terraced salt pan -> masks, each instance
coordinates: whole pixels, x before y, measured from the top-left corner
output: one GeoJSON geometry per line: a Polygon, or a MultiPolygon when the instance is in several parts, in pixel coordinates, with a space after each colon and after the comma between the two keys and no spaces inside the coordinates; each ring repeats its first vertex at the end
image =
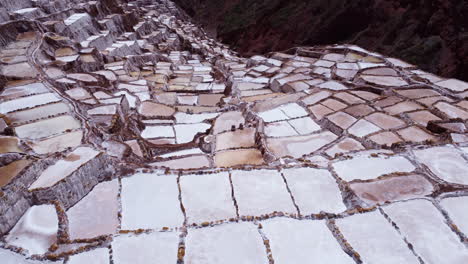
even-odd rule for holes
{"type": "Polygon", "coordinates": [[[158,176],[155,174],[137,174],[129,178],[122,179],[122,190],[121,194],[122,212],[122,219],[121,228],[124,230],[149,229],[161,229],[164,227],[178,227],[182,226],[184,220],[184,216],[181,211],[179,199],[178,200],[179,193],[176,176],[158,176]]]}
{"type": "Polygon", "coordinates": [[[327,263],[347,264],[355,263],[350,256],[345,253],[326,225],[324,220],[306,220],[302,221],[288,218],[276,218],[261,222],[263,232],[269,240],[274,262],[292,264],[315,263],[321,263],[326,259],[327,263]]]}
{"type": "Polygon", "coordinates": [[[430,201],[421,199],[405,202],[395,203],[385,207],[384,208],[385,213],[394,221],[402,233],[413,246],[416,253],[422,258],[425,263],[456,264],[468,263],[468,250],[464,244],[460,240],[455,233],[451,231],[443,216],[430,201]]]}
{"type": "Polygon", "coordinates": [[[85,263],[102,264],[108,264],[109,262],[109,249],[107,248],[97,248],[99,249],[94,249],[94,250],[81,253],[71,256],[68,261],[67,264],[81,264],[85,263]]]}
{"type": "Polygon", "coordinates": [[[302,117],[308,115],[308,113],[302,107],[295,103],[290,103],[292,104],[287,104],[274,109],[262,112],[261,111],[258,115],[266,122],[271,122],[284,120],[302,117]]]}
{"type": "Polygon", "coordinates": [[[422,150],[415,150],[414,153],[417,159],[424,164],[438,177],[448,182],[462,184],[468,184],[468,163],[462,156],[460,152],[456,149],[447,145],[442,147],[438,147],[430,148],[422,150]]]}
{"type": "Polygon", "coordinates": [[[265,135],[269,137],[283,137],[294,136],[298,135],[298,134],[292,126],[286,121],[279,121],[281,122],[276,122],[267,124],[265,127],[265,135]]]}
{"type": "Polygon", "coordinates": [[[54,205],[37,205],[39,206],[34,206],[28,209],[15,226],[6,237],[6,242],[11,245],[21,247],[28,250],[29,254],[43,254],[48,251],[49,247],[56,242],[57,238],[58,224],[58,219],[54,205]]]}
{"type": "Polygon", "coordinates": [[[177,263],[177,258],[179,239],[179,233],[175,232],[155,232],[150,234],[130,235],[122,235],[115,237],[111,244],[114,264],[146,263],[177,263]]]}
{"type": "Polygon", "coordinates": [[[267,146],[273,153],[276,157],[280,157],[291,156],[295,158],[298,158],[304,155],[309,154],[319,149],[337,139],[337,136],[332,133],[328,131],[326,131],[318,134],[314,134],[306,136],[287,137],[279,138],[267,138],[267,146]]]}
{"type": "Polygon", "coordinates": [[[174,130],[172,126],[146,126],[141,135],[144,138],[170,138],[175,137],[175,135],[174,130]]]}
{"type": "Polygon", "coordinates": [[[427,179],[420,175],[413,174],[411,175],[406,175],[381,179],[371,182],[355,182],[350,185],[351,189],[355,192],[358,197],[370,205],[374,205],[378,203],[383,204],[387,202],[409,199],[420,198],[430,194],[434,191],[434,187],[427,179]]]}
{"type": "Polygon", "coordinates": [[[404,86],[409,84],[401,77],[387,76],[381,76],[365,75],[361,75],[361,78],[368,82],[379,85],[386,86],[392,86],[390,87],[397,86],[404,86]]]}
{"type": "Polygon", "coordinates": [[[173,152],[172,152],[158,156],[158,157],[163,158],[167,158],[179,156],[183,156],[197,154],[203,154],[203,152],[198,148],[194,148],[192,149],[187,149],[179,151],[173,152]]]}
{"type": "Polygon", "coordinates": [[[275,212],[294,213],[298,213],[292,201],[291,197],[279,172],[275,170],[253,170],[251,171],[232,171],[232,182],[234,190],[234,196],[237,202],[240,216],[258,216],[275,212]]]}
{"type": "Polygon", "coordinates": [[[106,106],[102,106],[91,109],[86,112],[90,115],[112,115],[116,114],[117,110],[117,105],[104,105],[106,106]]]}
{"type": "Polygon", "coordinates": [[[236,211],[233,200],[231,196],[231,188],[229,178],[229,174],[225,172],[214,174],[181,176],[180,179],[181,195],[188,223],[199,223],[228,219],[236,217],[236,211]]]}
{"type": "Polygon", "coordinates": [[[447,211],[449,216],[457,226],[460,230],[462,232],[466,235],[468,235],[468,212],[467,208],[468,204],[468,196],[464,196],[460,197],[451,197],[443,199],[440,203],[443,209],[447,211]]]}
{"type": "Polygon", "coordinates": [[[95,186],[92,191],[76,204],[67,211],[67,215],[69,223],[69,229],[70,239],[89,239],[103,235],[114,234],[117,230],[119,223],[118,217],[119,207],[117,199],[119,188],[119,184],[117,180],[114,180],[109,182],[103,182],[95,186]]]}
{"type": "Polygon", "coordinates": [[[45,94],[41,94],[24,97],[9,101],[7,101],[0,103],[0,113],[3,114],[22,109],[34,107],[40,105],[47,104],[53,102],[57,102],[61,100],[61,99],[56,96],[55,94],[51,93],[43,93],[45,94]]]}
{"type": "Polygon", "coordinates": [[[246,264],[265,264],[269,263],[264,245],[261,237],[255,225],[251,223],[243,222],[234,224],[225,224],[213,227],[200,229],[189,229],[185,240],[186,252],[184,262],[194,264],[237,264],[241,263],[246,264]]]}
{"type": "Polygon", "coordinates": [[[188,114],[180,112],[175,113],[176,122],[179,124],[193,124],[202,122],[208,119],[212,119],[218,116],[220,114],[216,113],[212,113],[192,114],[188,114]]]}
{"type": "Polygon", "coordinates": [[[384,216],[377,211],[355,215],[336,220],[336,224],[346,240],[360,256],[364,263],[394,264],[395,263],[416,264],[420,263],[414,254],[410,250],[402,238],[390,223],[386,220],[384,216]]]}
{"type": "Polygon", "coordinates": [[[2,100],[12,99],[33,94],[38,94],[45,93],[49,91],[42,83],[32,83],[30,84],[7,88],[1,93],[0,98],[2,100]]]}
{"type": "Polygon", "coordinates": [[[83,137],[83,130],[78,130],[80,131],[76,131],[49,138],[39,141],[32,142],[27,144],[38,154],[44,154],[58,152],[62,151],[68,148],[74,148],[80,145],[83,137]]]}
{"type": "Polygon", "coordinates": [[[58,161],[53,165],[44,170],[37,180],[29,187],[29,190],[32,190],[40,188],[47,188],[52,186],[63,179],[64,179],[70,175],[83,165],[96,157],[100,152],[88,147],[81,147],[76,149],[65,157],[64,159],[58,161]]]}
{"type": "Polygon", "coordinates": [[[286,180],[295,202],[299,208],[300,212],[304,215],[317,214],[321,212],[334,213],[340,213],[346,210],[340,190],[335,180],[329,172],[325,170],[310,168],[295,168],[291,169],[284,169],[282,172],[286,180]]]}
{"type": "Polygon", "coordinates": [[[196,169],[205,168],[211,167],[211,163],[209,158],[205,155],[194,155],[192,156],[184,157],[182,158],[159,162],[153,163],[150,165],[157,167],[165,167],[173,169],[196,169]]]}
{"type": "Polygon", "coordinates": [[[7,114],[8,118],[13,124],[17,123],[21,123],[30,122],[34,120],[45,118],[47,117],[70,112],[70,108],[67,104],[60,102],[49,104],[48,105],[40,106],[30,109],[13,112],[7,114]]]}
{"type": "Polygon", "coordinates": [[[191,142],[194,138],[197,133],[201,133],[204,132],[211,127],[211,125],[204,123],[199,123],[195,124],[183,124],[175,125],[174,128],[176,136],[176,140],[178,144],[181,144],[191,142]]]}
{"type": "Polygon", "coordinates": [[[336,162],[332,165],[339,177],[347,181],[350,181],[358,179],[363,180],[368,180],[376,178],[382,175],[398,172],[412,172],[415,168],[405,157],[390,157],[386,158],[382,157],[371,157],[363,155],[359,155],[347,160],[340,161],[336,162]]]}
{"type": "Polygon", "coordinates": [[[80,122],[73,117],[68,115],[61,116],[52,118],[16,127],[15,130],[16,133],[20,138],[31,139],[33,140],[48,137],[57,134],[61,133],[67,130],[72,130],[81,128],[80,122]]]}
{"type": "Polygon", "coordinates": [[[0,259],[2,260],[2,264],[41,264],[45,263],[47,264],[51,264],[55,263],[56,264],[63,263],[63,261],[51,262],[37,261],[28,259],[24,256],[5,249],[0,248],[0,259]]]}

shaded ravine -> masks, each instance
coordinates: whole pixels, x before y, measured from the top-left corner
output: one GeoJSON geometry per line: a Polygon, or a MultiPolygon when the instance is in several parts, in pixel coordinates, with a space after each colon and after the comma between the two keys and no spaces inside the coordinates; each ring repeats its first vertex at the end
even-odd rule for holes
{"type": "Polygon", "coordinates": [[[332,0],[328,1],[316,0],[312,1],[296,0],[238,0],[232,1],[198,0],[176,0],[175,2],[199,23],[215,36],[244,55],[248,55],[283,50],[300,45],[316,45],[340,43],[353,43],[368,49],[405,60],[418,66],[423,69],[445,77],[453,77],[468,81],[468,19],[468,2],[461,0],[421,0],[417,1],[397,0],[332,0]]]}

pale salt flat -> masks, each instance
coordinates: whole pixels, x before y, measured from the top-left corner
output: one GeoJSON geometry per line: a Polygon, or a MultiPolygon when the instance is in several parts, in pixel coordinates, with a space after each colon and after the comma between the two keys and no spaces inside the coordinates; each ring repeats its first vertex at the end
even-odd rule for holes
{"type": "Polygon", "coordinates": [[[305,109],[295,103],[291,103],[289,104],[283,105],[278,108],[285,113],[289,118],[289,119],[293,118],[297,118],[305,116],[309,115],[308,114],[305,110],[305,109]]]}
{"type": "Polygon", "coordinates": [[[197,264],[217,264],[221,263],[226,264],[265,264],[269,263],[266,253],[265,246],[255,224],[242,222],[234,224],[225,224],[213,227],[200,229],[189,229],[185,241],[186,251],[184,263],[197,264]]]}
{"type": "Polygon", "coordinates": [[[379,131],[381,129],[380,128],[369,122],[365,120],[360,120],[348,129],[348,132],[353,135],[357,137],[363,137],[368,135],[379,131]]]}
{"type": "Polygon", "coordinates": [[[261,222],[263,232],[269,240],[272,253],[275,263],[302,264],[306,264],[323,263],[326,259],[326,263],[347,264],[355,263],[350,256],[343,251],[340,245],[326,225],[325,220],[299,220],[287,218],[276,218],[261,222]]]}
{"type": "Polygon", "coordinates": [[[16,127],[15,130],[16,133],[19,137],[33,140],[51,136],[54,135],[59,134],[68,130],[72,130],[81,128],[80,122],[73,117],[69,115],[61,116],[43,120],[36,122],[16,127]]]}
{"type": "Polygon", "coordinates": [[[117,105],[104,105],[106,106],[101,106],[88,110],[87,113],[89,115],[112,115],[116,114],[117,110],[117,105]]]}
{"type": "Polygon", "coordinates": [[[56,102],[60,101],[60,97],[59,99],[55,94],[51,93],[44,93],[46,94],[41,94],[24,97],[0,103],[0,114],[5,114],[14,111],[22,109],[29,108],[49,103],[56,102]]]}
{"type": "Polygon", "coordinates": [[[277,108],[270,110],[259,113],[258,116],[264,120],[266,122],[272,122],[284,120],[289,119],[289,117],[282,111],[278,108],[277,108]]]}
{"type": "Polygon", "coordinates": [[[164,227],[177,227],[182,226],[184,219],[181,209],[179,199],[179,193],[176,176],[158,176],[155,174],[137,174],[129,178],[122,179],[122,190],[121,194],[122,212],[122,218],[121,229],[127,230],[146,229],[160,229],[164,227]]]}
{"type": "Polygon", "coordinates": [[[344,90],[349,89],[346,86],[338,82],[334,81],[329,81],[319,85],[318,87],[327,89],[336,90],[344,90]]]}
{"type": "Polygon", "coordinates": [[[301,214],[305,215],[312,214],[317,214],[322,211],[330,213],[339,213],[346,210],[340,190],[335,180],[327,170],[311,168],[294,168],[290,169],[284,169],[282,172],[285,178],[301,214]]]}
{"type": "Polygon", "coordinates": [[[222,172],[216,174],[180,176],[180,183],[182,202],[184,206],[188,223],[200,223],[227,219],[236,217],[236,211],[231,194],[231,189],[228,172],[222,172]]]}
{"type": "Polygon", "coordinates": [[[180,124],[182,123],[189,124],[199,123],[204,121],[208,119],[212,119],[218,116],[220,114],[216,113],[212,113],[192,114],[188,114],[180,112],[178,112],[175,114],[176,122],[180,124]]]}
{"type": "Polygon", "coordinates": [[[288,121],[289,123],[300,135],[304,135],[312,133],[321,130],[321,127],[316,123],[309,117],[305,117],[303,118],[293,119],[288,121]]]}
{"type": "Polygon", "coordinates": [[[386,220],[384,216],[377,211],[362,214],[358,214],[341,219],[337,219],[336,224],[346,240],[360,256],[364,263],[393,264],[398,264],[402,263],[409,264],[419,264],[417,257],[412,253],[397,230],[386,220]]]}
{"type": "Polygon", "coordinates": [[[211,127],[209,124],[205,123],[199,123],[195,124],[185,124],[175,125],[174,128],[176,136],[176,140],[178,144],[181,144],[191,142],[194,138],[197,133],[201,133],[204,132],[211,127]]]}
{"type": "Polygon", "coordinates": [[[468,196],[464,196],[460,197],[451,197],[443,199],[440,203],[443,209],[446,210],[450,218],[464,234],[468,236],[468,196]]]}
{"type": "Polygon", "coordinates": [[[277,170],[253,170],[251,171],[234,171],[231,173],[235,199],[236,199],[239,211],[239,215],[244,216],[256,216],[273,213],[274,211],[288,213],[298,213],[294,205],[281,175],[277,170]]]}
{"type": "Polygon", "coordinates": [[[468,250],[455,233],[451,231],[443,216],[430,201],[421,199],[405,202],[395,203],[383,208],[385,212],[389,216],[391,220],[395,222],[401,232],[413,246],[416,253],[422,258],[425,263],[450,264],[463,264],[468,263],[468,250]]]}
{"type": "Polygon", "coordinates": [[[322,133],[303,136],[290,137],[276,138],[267,138],[267,144],[268,148],[272,151],[274,155],[278,157],[291,156],[295,158],[298,158],[304,155],[309,154],[319,149],[335,140],[338,136],[328,131],[322,133]]]}
{"type": "Polygon", "coordinates": [[[177,255],[179,240],[179,232],[155,232],[150,234],[130,235],[122,235],[115,237],[111,244],[113,256],[113,260],[115,264],[136,264],[159,263],[177,263],[177,255]]]}
{"type": "Polygon", "coordinates": [[[38,154],[44,154],[62,151],[68,148],[74,148],[80,145],[83,137],[83,130],[74,131],[69,133],[65,133],[60,135],[48,138],[38,141],[32,142],[28,145],[38,154]]]}
{"type": "Polygon", "coordinates": [[[164,137],[162,138],[169,137],[173,137],[175,136],[174,131],[172,126],[146,126],[141,135],[144,138],[155,138],[164,137]]]}
{"type": "Polygon", "coordinates": [[[286,121],[280,121],[278,122],[270,123],[265,126],[265,132],[266,136],[271,137],[283,137],[294,136],[298,135],[298,134],[294,128],[286,121]]]}
{"type": "Polygon", "coordinates": [[[116,232],[119,224],[118,216],[119,206],[117,199],[119,188],[119,184],[117,180],[107,182],[103,182],[95,186],[92,191],[72,207],[66,213],[68,218],[70,239],[90,239],[98,236],[112,234],[116,232]]]}
{"type": "Polygon", "coordinates": [[[415,150],[414,153],[417,159],[424,164],[438,177],[446,181],[451,183],[464,184],[468,184],[468,162],[463,157],[461,152],[454,148],[450,146],[444,146],[440,147],[429,148],[422,150],[415,150]]]}
{"type": "Polygon", "coordinates": [[[27,249],[29,254],[42,254],[46,253],[51,245],[55,243],[57,239],[58,223],[58,219],[55,207],[54,205],[40,205],[29,208],[6,237],[5,239],[8,244],[27,249]]]}
{"type": "Polygon", "coordinates": [[[77,254],[70,257],[68,262],[66,263],[69,264],[81,264],[85,263],[102,264],[108,264],[110,260],[109,257],[109,249],[107,248],[100,248],[77,254]]]}
{"type": "Polygon", "coordinates": [[[5,249],[0,248],[0,259],[2,262],[2,264],[56,264],[63,263],[63,261],[50,262],[48,261],[39,261],[28,259],[24,256],[5,249]]]}
{"type": "Polygon", "coordinates": [[[75,149],[72,153],[68,154],[66,158],[58,161],[53,165],[44,170],[37,180],[29,187],[29,190],[40,188],[45,188],[53,186],[56,183],[72,174],[75,171],[84,164],[95,158],[100,152],[88,147],[82,147],[75,149]]]}
{"type": "Polygon", "coordinates": [[[411,172],[416,168],[405,157],[390,157],[386,158],[382,157],[370,157],[362,155],[360,156],[356,156],[351,159],[336,162],[332,165],[339,177],[347,181],[357,180],[355,179],[367,180],[376,178],[382,175],[398,172],[411,172]]]}
{"type": "Polygon", "coordinates": [[[164,158],[168,158],[172,157],[181,156],[197,154],[203,154],[203,152],[198,148],[192,148],[194,149],[179,150],[181,151],[172,152],[165,154],[159,156],[159,157],[164,158]]]}
{"type": "Polygon", "coordinates": [[[9,120],[15,123],[29,122],[35,120],[48,117],[48,116],[66,113],[70,112],[70,108],[67,104],[60,102],[56,103],[53,103],[25,110],[18,111],[9,113],[8,116],[9,120]]]}
{"type": "Polygon", "coordinates": [[[0,99],[7,98],[15,98],[21,96],[27,95],[45,93],[49,91],[45,85],[41,83],[30,83],[32,84],[23,85],[14,87],[6,88],[5,89],[0,96],[0,99]]]}

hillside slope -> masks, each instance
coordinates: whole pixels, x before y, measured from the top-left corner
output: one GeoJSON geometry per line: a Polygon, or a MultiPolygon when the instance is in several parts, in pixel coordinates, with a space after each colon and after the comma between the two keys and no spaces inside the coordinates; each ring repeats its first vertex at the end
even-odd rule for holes
{"type": "Polygon", "coordinates": [[[351,43],[392,56],[399,57],[417,65],[424,69],[446,77],[454,77],[468,81],[468,18],[468,1],[462,0],[329,0],[267,0],[175,0],[181,7],[198,22],[205,26],[207,30],[214,33],[224,42],[231,45],[240,52],[247,55],[285,49],[299,45],[313,45],[339,43],[351,43]]]}

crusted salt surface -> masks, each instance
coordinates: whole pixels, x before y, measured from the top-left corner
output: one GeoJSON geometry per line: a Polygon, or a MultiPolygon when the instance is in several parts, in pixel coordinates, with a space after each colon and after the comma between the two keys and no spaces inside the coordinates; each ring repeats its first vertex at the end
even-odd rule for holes
{"type": "Polygon", "coordinates": [[[27,139],[38,139],[43,138],[62,133],[68,131],[81,128],[80,122],[71,116],[65,115],[40,121],[16,127],[15,131],[19,137],[27,139]]]}
{"type": "Polygon", "coordinates": [[[195,175],[181,176],[180,181],[181,195],[188,223],[200,223],[228,219],[236,217],[236,211],[231,194],[232,193],[229,179],[229,175],[226,171],[221,173],[204,175],[195,175]]]}
{"type": "Polygon", "coordinates": [[[180,206],[180,203],[178,198],[179,194],[177,183],[177,178],[174,176],[159,176],[155,174],[136,174],[129,178],[122,179],[122,190],[121,194],[122,212],[122,219],[121,228],[125,230],[148,229],[160,229],[164,227],[175,227],[182,226],[184,219],[180,206]]]}
{"type": "Polygon", "coordinates": [[[80,264],[84,263],[103,264],[108,264],[109,262],[109,252],[108,248],[99,248],[93,250],[81,253],[71,256],[68,262],[66,263],[71,264],[80,264]]]}
{"type": "Polygon", "coordinates": [[[177,263],[177,253],[179,241],[179,233],[175,232],[152,232],[154,233],[135,235],[122,235],[115,237],[111,244],[114,264],[133,264],[156,263],[177,263]]]}
{"type": "Polygon", "coordinates": [[[351,159],[337,162],[332,165],[339,177],[347,181],[350,181],[358,179],[365,180],[373,179],[385,174],[388,174],[396,172],[411,172],[416,168],[412,165],[410,161],[403,157],[371,157],[362,155],[360,156],[356,156],[351,159]]]}
{"type": "Polygon", "coordinates": [[[63,263],[63,261],[50,262],[48,261],[40,261],[28,259],[24,256],[5,249],[0,248],[0,260],[2,260],[2,264],[31,264],[50,263],[50,264],[54,263],[56,264],[63,263]]]}
{"type": "Polygon", "coordinates": [[[217,263],[234,264],[242,263],[249,264],[265,264],[269,262],[267,257],[265,248],[261,237],[255,225],[251,223],[242,222],[234,224],[228,224],[202,229],[189,229],[185,240],[186,252],[184,260],[186,263],[199,264],[219,264],[217,263]]]}
{"type": "Polygon", "coordinates": [[[28,250],[29,254],[42,254],[46,253],[51,245],[55,243],[57,239],[58,223],[58,218],[54,205],[37,205],[39,206],[34,206],[27,210],[15,226],[10,232],[5,239],[7,243],[28,250]]]}
{"type": "Polygon", "coordinates": [[[426,263],[435,263],[460,264],[468,262],[468,250],[465,246],[459,239],[455,233],[451,231],[443,216],[430,201],[421,199],[406,202],[396,203],[384,207],[384,211],[396,224],[404,237],[408,238],[408,242],[412,244],[415,251],[423,260],[426,263]]]}
{"type": "Polygon", "coordinates": [[[330,230],[327,227],[324,220],[300,220],[284,218],[275,218],[261,223],[263,232],[269,240],[274,260],[279,263],[289,263],[293,264],[310,263],[319,263],[326,259],[327,263],[355,263],[350,256],[344,252],[330,230]]]}
{"type": "Polygon", "coordinates": [[[102,235],[106,235],[115,233],[119,224],[118,219],[118,214],[119,208],[117,198],[119,186],[117,179],[109,182],[104,182],[96,185],[92,191],[80,201],[67,211],[67,215],[69,223],[70,239],[87,239],[96,237],[102,235]]]}
{"type": "Polygon", "coordinates": [[[340,191],[335,180],[327,170],[310,168],[298,168],[294,169],[287,169],[281,170],[291,191],[293,197],[300,210],[301,214],[305,215],[323,212],[334,213],[339,213],[346,210],[346,207],[344,206],[340,191]]]}
{"type": "Polygon", "coordinates": [[[457,226],[460,230],[462,232],[466,235],[468,235],[468,212],[467,208],[468,202],[468,196],[463,196],[461,197],[451,197],[443,199],[440,203],[443,209],[446,210],[449,216],[457,226]]]}
{"type": "Polygon", "coordinates": [[[456,149],[447,145],[442,147],[438,147],[430,148],[422,150],[415,150],[414,152],[417,159],[424,164],[438,177],[448,182],[462,184],[468,184],[468,161],[462,157],[461,153],[456,149]]]}
{"type": "Polygon", "coordinates": [[[197,133],[201,133],[204,132],[211,127],[209,124],[203,123],[199,123],[195,124],[187,124],[175,125],[174,128],[176,136],[176,140],[178,144],[188,143],[188,142],[192,141],[197,133]]]}
{"type": "Polygon", "coordinates": [[[295,213],[297,212],[294,206],[290,195],[287,190],[286,186],[279,172],[275,170],[254,170],[250,171],[232,171],[232,181],[234,190],[234,194],[239,210],[239,215],[250,216],[259,216],[265,214],[270,214],[274,212],[295,213]]]}
{"type": "Polygon", "coordinates": [[[51,187],[52,186],[61,180],[69,176],[80,167],[84,164],[88,162],[97,156],[100,152],[88,147],[81,147],[76,149],[66,157],[62,160],[60,160],[46,169],[39,177],[29,188],[29,190],[34,190],[34,189],[51,187]]]}
{"type": "Polygon", "coordinates": [[[386,220],[384,216],[377,211],[368,213],[355,215],[337,220],[336,224],[346,240],[350,243],[354,250],[358,252],[364,263],[381,263],[385,264],[396,263],[419,263],[418,259],[410,250],[396,229],[386,220]]]}
{"type": "Polygon", "coordinates": [[[5,114],[14,111],[27,108],[34,107],[40,105],[46,104],[48,103],[60,101],[60,100],[55,94],[51,93],[43,93],[45,94],[31,95],[33,96],[24,97],[17,99],[0,103],[0,114],[5,114]]]}

